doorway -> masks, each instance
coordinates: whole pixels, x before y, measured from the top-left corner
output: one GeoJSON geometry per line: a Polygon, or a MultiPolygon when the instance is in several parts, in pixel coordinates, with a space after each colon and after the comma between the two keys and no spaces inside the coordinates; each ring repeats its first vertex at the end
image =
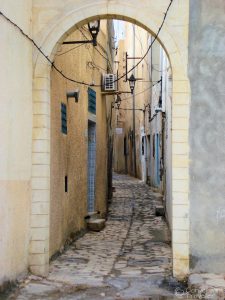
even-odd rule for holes
{"type": "Polygon", "coordinates": [[[94,212],[95,208],[95,195],[96,177],[96,123],[92,122],[93,121],[88,120],[88,213],[93,212],[94,212]]]}
{"type": "Polygon", "coordinates": [[[141,155],[142,171],[142,179],[146,184],[147,178],[147,164],[146,166],[147,158],[147,149],[146,136],[144,135],[142,136],[141,145],[141,155]]]}

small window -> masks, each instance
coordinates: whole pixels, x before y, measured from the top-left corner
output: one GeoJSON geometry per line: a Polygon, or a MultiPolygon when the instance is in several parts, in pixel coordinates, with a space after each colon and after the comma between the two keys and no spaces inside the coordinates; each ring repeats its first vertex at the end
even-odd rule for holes
{"type": "Polygon", "coordinates": [[[65,193],[69,192],[68,191],[68,178],[69,177],[65,176],[65,193]]]}
{"type": "Polygon", "coordinates": [[[96,93],[93,89],[89,88],[88,89],[88,111],[93,114],[96,114],[96,93]]]}
{"type": "Polygon", "coordinates": [[[67,109],[66,104],[62,103],[61,104],[61,132],[65,134],[67,134],[67,109]]]}

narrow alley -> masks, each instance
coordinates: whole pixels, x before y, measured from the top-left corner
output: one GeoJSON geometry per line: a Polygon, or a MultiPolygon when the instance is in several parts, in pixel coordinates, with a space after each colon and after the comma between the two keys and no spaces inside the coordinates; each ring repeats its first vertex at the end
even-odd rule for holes
{"type": "Polygon", "coordinates": [[[114,174],[114,182],[115,192],[110,206],[106,226],[101,232],[88,232],[69,246],[66,251],[50,264],[50,274],[45,280],[32,275],[21,284],[21,288],[10,295],[8,299],[114,299],[146,299],[141,297],[153,296],[153,299],[161,299],[159,295],[171,299],[176,282],[172,278],[172,271],[170,237],[166,222],[161,216],[155,217],[155,205],[160,202],[160,194],[152,192],[148,186],[141,181],[125,175],[114,174]]]}

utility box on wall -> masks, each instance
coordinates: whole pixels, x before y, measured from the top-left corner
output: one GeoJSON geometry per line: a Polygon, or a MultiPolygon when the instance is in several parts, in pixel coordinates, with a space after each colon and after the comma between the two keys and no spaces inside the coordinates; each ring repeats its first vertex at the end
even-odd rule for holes
{"type": "Polygon", "coordinates": [[[116,75],[114,74],[104,74],[102,77],[102,91],[106,92],[109,91],[116,91],[117,87],[116,75]]]}

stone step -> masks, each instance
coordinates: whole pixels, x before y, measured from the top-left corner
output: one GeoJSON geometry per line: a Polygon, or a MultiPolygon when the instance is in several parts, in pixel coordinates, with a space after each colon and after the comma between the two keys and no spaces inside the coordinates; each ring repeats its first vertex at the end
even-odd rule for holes
{"type": "Polygon", "coordinates": [[[87,221],[91,219],[99,219],[100,217],[100,212],[98,211],[99,212],[96,211],[94,212],[89,212],[85,218],[87,221]]]}
{"type": "Polygon", "coordinates": [[[87,226],[89,230],[94,231],[102,231],[100,230],[104,229],[105,225],[105,219],[92,219],[92,218],[87,221],[87,226]]]}

